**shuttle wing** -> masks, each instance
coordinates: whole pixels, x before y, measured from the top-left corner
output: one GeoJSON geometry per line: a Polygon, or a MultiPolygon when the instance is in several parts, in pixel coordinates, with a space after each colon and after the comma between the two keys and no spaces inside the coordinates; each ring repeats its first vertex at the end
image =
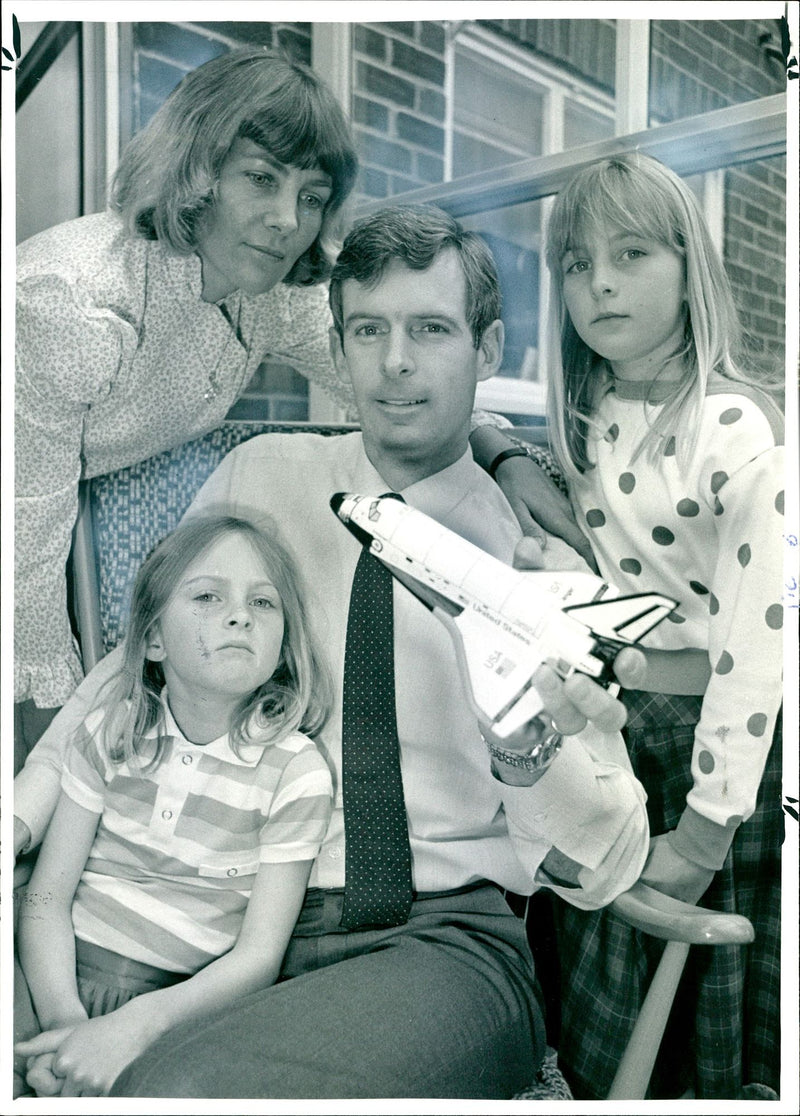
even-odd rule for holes
{"type": "Polygon", "coordinates": [[[331,498],[331,507],[345,525],[443,623],[451,635],[473,708],[499,738],[507,737],[544,708],[532,680],[540,664],[547,663],[565,678],[577,670],[607,684],[612,681],[611,662],[622,647],[635,643],[678,606],[676,601],[655,592],[621,596],[616,588],[587,572],[517,571],[396,498],[339,493],[331,498]]]}

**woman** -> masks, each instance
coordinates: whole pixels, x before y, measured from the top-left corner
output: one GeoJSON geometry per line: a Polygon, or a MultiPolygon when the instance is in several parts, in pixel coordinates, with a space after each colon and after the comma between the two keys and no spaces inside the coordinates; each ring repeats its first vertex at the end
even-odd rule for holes
{"type": "Polygon", "coordinates": [[[326,291],[318,285],[330,270],[327,246],[336,217],[355,180],[357,162],[346,119],[330,91],[308,68],[257,48],[244,48],[215,59],[189,74],[124,152],[113,184],[109,211],[62,224],[28,240],[18,249],[15,695],[28,748],[83,675],[67,616],[65,569],[77,507],[79,480],[128,465],[216,428],[268,353],[297,366],[331,391],[338,387],[328,354],[326,291]]]}

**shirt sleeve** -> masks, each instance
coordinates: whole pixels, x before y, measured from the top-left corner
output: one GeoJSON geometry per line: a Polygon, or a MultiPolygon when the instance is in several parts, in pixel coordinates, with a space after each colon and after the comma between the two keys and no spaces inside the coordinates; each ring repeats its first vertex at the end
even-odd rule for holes
{"type": "Polygon", "coordinates": [[[36,847],[41,841],[56,805],[60,791],[65,752],[71,740],[78,734],[87,715],[96,702],[100,689],[119,668],[122,658],[122,648],[117,648],[99,662],[69,699],[50,724],[29,755],[24,766],[14,780],[14,814],[27,825],[31,834],[30,847],[36,847]]]}
{"type": "Polygon", "coordinates": [[[21,283],[18,291],[15,446],[16,452],[15,543],[15,701],[32,698],[39,707],[61,706],[83,676],[67,615],[65,570],[78,504],[78,483],[81,476],[84,421],[93,401],[105,393],[120,364],[122,341],[111,312],[92,312],[80,303],[80,295],[63,280],[50,276],[21,283]]]}
{"type": "Polygon", "coordinates": [[[327,830],[332,810],[332,782],[329,769],[316,748],[309,742],[285,767],[271,805],[270,814],[261,831],[260,863],[279,863],[316,858],[327,830]]]}
{"type": "Polygon", "coordinates": [[[519,859],[533,877],[575,906],[586,910],[604,906],[632,885],[641,874],[650,844],[644,790],[633,774],[619,733],[602,733],[590,726],[581,735],[565,737],[560,754],[540,779],[532,787],[503,785],[502,794],[510,836],[519,859]],[[559,858],[573,863],[575,877],[563,883],[542,871],[542,841],[548,842],[559,858]]]}
{"type": "Polygon", "coordinates": [[[782,699],[782,624],[784,452],[778,445],[754,457],[729,477],[716,476],[717,562],[710,591],[709,659],[713,668],[696,731],[692,762],[693,786],[687,798],[688,807],[715,824],[734,828],[752,814],[782,699]]]}

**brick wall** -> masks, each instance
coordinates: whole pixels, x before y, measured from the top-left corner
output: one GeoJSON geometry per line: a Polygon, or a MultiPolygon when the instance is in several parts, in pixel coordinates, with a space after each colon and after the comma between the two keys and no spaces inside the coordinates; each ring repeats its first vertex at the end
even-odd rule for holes
{"type": "Polygon", "coordinates": [[[444,60],[445,34],[442,23],[411,21],[354,25],[354,66],[353,125],[362,168],[358,187],[361,194],[371,198],[384,198],[419,186],[444,181],[445,64],[444,60]]]}

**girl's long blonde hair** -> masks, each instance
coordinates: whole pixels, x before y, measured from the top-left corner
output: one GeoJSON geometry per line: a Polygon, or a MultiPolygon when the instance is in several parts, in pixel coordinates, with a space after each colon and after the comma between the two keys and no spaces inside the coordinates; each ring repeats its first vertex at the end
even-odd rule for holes
{"type": "Polygon", "coordinates": [[[604,383],[611,383],[611,371],[606,362],[579,337],[566,311],[563,295],[563,257],[592,231],[603,226],[621,228],[654,240],[680,255],[684,260],[687,303],[683,342],[675,356],[682,361],[683,373],[673,394],[654,417],[636,452],[655,456],[666,438],[675,437],[678,462],[685,465],[693,453],[698,435],[698,417],[711,375],[769,388],[765,383],[742,373],[735,358],[741,347],[741,332],[730,284],[694,195],[677,175],[658,160],[637,152],[608,157],[582,169],[555,200],[548,227],[546,253],[552,280],[552,297],[548,317],[554,366],[549,368],[548,416],[552,446],[568,476],[574,476],[591,467],[586,439],[593,428],[593,416],[604,383]]]}
{"type": "Polygon", "coordinates": [[[297,588],[294,563],[274,532],[239,517],[219,515],[188,519],[154,548],[139,570],[133,587],[129,627],[124,640],[122,665],[101,690],[96,704],[105,714],[100,735],[106,752],[114,762],[127,761],[151,770],[163,757],[161,691],[165,683],[161,663],[149,661],[146,652],[149,634],[175,592],[188,566],[222,536],[233,533],[248,541],[263,560],[264,567],[279,594],[283,608],[284,632],[279,663],[273,675],[242,701],[230,727],[232,746],[238,755],[240,744],[248,742],[254,729],[259,744],[273,743],[295,731],[318,733],[327,718],[331,701],[331,686],[328,674],[309,634],[305,610],[297,588]],[[146,763],[142,741],[157,728],[155,752],[151,757],[148,743],[146,763]]]}

